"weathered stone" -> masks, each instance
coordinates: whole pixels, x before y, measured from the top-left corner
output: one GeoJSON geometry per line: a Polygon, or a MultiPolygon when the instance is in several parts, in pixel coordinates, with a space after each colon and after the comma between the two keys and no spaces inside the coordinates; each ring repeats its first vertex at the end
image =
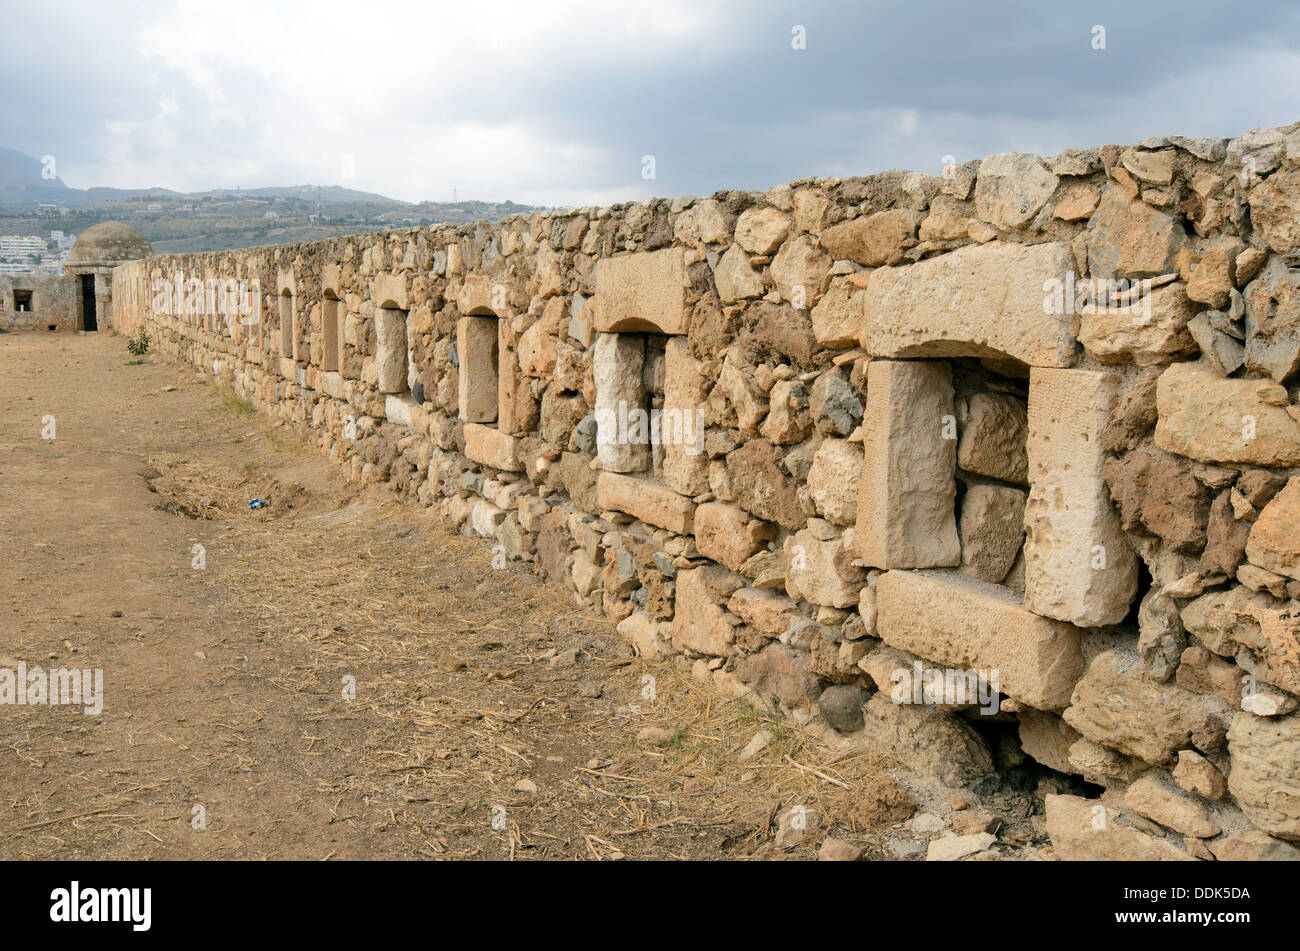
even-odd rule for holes
{"type": "Polygon", "coordinates": [[[1026,452],[1028,428],[1027,408],[1024,401],[1007,394],[981,392],[974,394],[967,400],[957,452],[957,464],[965,471],[1006,481],[1028,484],[1028,462],[1026,452]]]}
{"type": "Polygon", "coordinates": [[[1209,491],[1194,477],[1190,463],[1151,449],[1141,449],[1105,463],[1103,471],[1106,484],[1121,514],[1123,528],[1127,531],[1143,530],[1161,537],[1173,550],[1194,555],[1205,546],[1210,504],[1209,491]]]}
{"type": "Polygon", "coordinates": [[[1157,151],[1138,150],[1130,148],[1121,153],[1120,160],[1124,168],[1140,181],[1157,185],[1168,185],[1172,181],[1174,165],[1174,150],[1164,149],[1157,151]]]}
{"type": "Polygon", "coordinates": [[[1300,171],[1294,167],[1289,167],[1270,176],[1250,191],[1249,196],[1251,222],[1271,249],[1279,254],[1290,254],[1300,250],[1300,171]]]}
{"type": "Polygon", "coordinates": [[[694,532],[696,543],[701,555],[719,562],[733,571],[737,571],[755,553],[764,547],[765,542],[774,536],[774,527],[755,519],[736,505],[723,502],[711,502],[699,506],[695,511],[694,532]]]}
{"type": "Polygon", "coordinates": [[[1143,598],[1139,606],[1138,617],[1139,636],[1137,651],[1150,676],[1155,680],[1161,682],[1167,681],[1174,673],[1186,646],[1186,634],[1182,624],[1177,603],[1165,594],[1161,588],[1152,587],[1143,598]]]}
{"type": "Polygon", "coordinates": [[[466,423],[464,428],[466,456],[475,461],[499,470],[516,472],[523,471],[523,464],[518,460],[517,439],[494,428],[475,423],[466,423]]]}
{"type": "Polygon", "coordinates": [[[456,344],[459,368],[458,381],[459,415],[462,420],[475,423],[494,422],[498,416],[498,336],[495,318],[466,316],[458,320],[456,344]]]}
{"type": "Polygon", "coordinates": [[[1125,792],[1125,805],[1131,810],[1179,833],[1197,838],[1207,838],[1220,834],[1221,828],[1204,805],[1182,792],[1170,782],[1162,771],[1151,771],[1138,778],[1125,792]]]}
{"type": "Polygon", "coordinates": [[[818,699],[818,709],[827,724],[837,731],[848,733],[862,729],[864,722],[862,707],[867,698],[865,692],[856,687],[844,685],[834,685],[826,689],[818,699]]]}
{"type": "Polygon", "coordinates": [[[1279,383],[1288,380],[1300,372],[1300,273],[1288,267],[1285,259],[1276,256],[1263,271],[1245,289],[1245,326],[1246,338],[1244,361],[1249,368],[1267,374],[1279,383]]]}
{"type": "Polygon", "coordinates": [[[769,637],[777,637],[786,630],[790,623],[798,614],[798,604],[791,599],[774,591],[754,588],[740,588],[732,595],[728,603],[728,609],[747,624],[769,637]]]}
{"type": "Polygon", "coordinates": [[[1241,711],[1236,715],[1228,732],[1228,743],[1231,761],[1227,787],[1242,810],[1255,826],[1270,834],[1289,841],[1300,841],[1300,758],[1300,714],[1271,720],[1241,711]]]}
{"type": "Polygon", "coordinates": [[[672,626],[672,640],[679,649],[688,649],[705,655],[724,656],[731,653],[731,645],[734,639],[734,627],[728,620],[723,606],[734,592],[744,584],[743,580],[720,566],[709,565],[678,572],[676,580],[676,603],[672,626]]]}
{"type": "Polygon", "coordinates": [[[1239,664],[1249,663],[1260,679],[1295,694],[1300,694],[1300,618],[1288,602],[1279,601],[1266,594],[1255,592],[1243,586],[1203,594],[1185,606],[1181,615],[1184,626],[1208,648],[1221,656],[1237,658],[1239,664]]]}
{"type": "Polygon", "coordinates": [[[788,238],[770,264],[770,272],[782,299],[789,302],[797,309],[802,310],[812,307],[820,299],[828,284],[831,258],[817,247],[812,238],[807,235],[801,234],[788,238]]]}
{"type": "Polygon", "coordinates": [[[905,250],[915,244],[920,215],[911,209],[895,208],[838,224],[824,230],[820,237],[820,243],[835,260],[850,260],[869,267],[900,263],[903,259],[905,250]]]}
{"type": "Polygon", "coordinates": [[[1223,837],[1210,844],[1209,848],[1215,858],[1222,862],[1239,861],[1300,861],[1300,850],[1257,830],[1253,829],[1239,835],[1223,837]]]}
{"type": "Polygon", "coordinates": [[[820,692],[818,682],[809,669],[807,654],[780,643],[771,643],[757,654],[743,656],[736,661],[736,673],[741,682],[752,685],[757,692],[766,696],[773,696],[784,704],[803,706],[816,699],[820,692]]]}
{"type": "Polygon", "coordinates": [[[614,331],[646,331],[670,334],[683,334],[687,332],[690,313],[686,303],[687,276],[682,248],[669,248],[660,251],[642,252],[597,260],[595,267],[595,296],[596,330],[603,333],[614,331]]]}
{"type": "Polygon", "coordinates": [[[1212,368],[1198,363],[1175,364],[1163,372],[1157,386],[1158,420],[1154,439],[1160,448],[1204,462],[1231,462],[1274,467],[1300,466],[1300,421],[1286,411],[1289,398],[1283,386],[1269,381],[1221,378],[1212,368]]]}
{"type": "Polygon", "coordinates": [[[634,424],[633,411],[645,413],[644,364],[644,340],[638,335],[603,333],[596,339],[592,368],[596,391],[597,453],[602,467],[605,471],[622,473],[643,471],[650,466],[650,437],[647,418],[644,431],[638,432],[634,424]]]}
{"type": "Polygon", "coordinates": [[[807,438],[812,428],[812,419],[809,409],[809,392],[805,385],[797,380],[780,380],[772,386],[767,404],[768,414],[760,428],[761,434],[773,443],[784,445],[800,442],[807,438]]]}
{"type": "Polygon", "coordinates": [[[696,505],[688,498],[663,485],[611,472],[600,472],[597,481],[597,498],[601,508],[625,512],[640,520],[680,534],[691,534],[696,505]]]}
{"type": "Polygon", "coordinates": [[[886,357],[1008,356],[1032,366],[1069,366],[1073,358],[1072,317],[1045,312],[1042,289],[1053,280],[1063,284],[1074,261],[1067,245],[1058,243],[1032,246],[992,244],[965,248],[903,267],[884,267],[871,272],[865,292],[861,344],[870,354],[886,357]]]}
{"type": "Polygon", "coordinates": [[[945,418],[953,415],[953,394],[950,370],[946,363],[877,360],[868,365],[867,405],[863,423],[864,462],[859,492],[856,543],[859,556],[870,567],[903,568],[955,566],[960,562],[960,546],[954,513],[956,440],[945,438],[945,418]]]}
{"type": "Polygon", "coordinates": [[[807,476],[808,492],[820,516],[838,525],[851,525],[856,518],[858,506],[858,490],[863,462],[863,453],[860,444],[841,439],[825,439],[818,448],[807,476]]]}
{"type": "Polygon", "coordinates": [[[1195,353],[1197,345],[1187,325],[1197,311],[1183,285],[1175,283],[1151,291],[1142,302],[1132,305],[1132,309],[1106,310],[1099,308],[1080,317],[1079,339],[1086,351],[1103,364],[1133,363],[1140,367],[1168,363],[1179,357],[1195,353]]]}
{"type": "Polygon", "coordinates": [[[863,292],[853,284],[838,280],[833,282],[828,292],[811,311],[812,326],[817,342],[823,346],[835,349],[845,349],[857,346],[863,315],[863,292]]]}
{"type": "Polygon", "coordinates": [[[726,240],[730,232],[728,217],[720,203],[713,199],[704,199],[679,214],[674,226],[674,236],[678,241],[692,245],[716,244],[726,240]]]}
{"type": "Polygon", "coordinates": [[[826,435],[846,436],[854,431],[862,417],[863,408],[860,400],[840,368],[836,367],[821,373],[814,382],[809,395],[810,412],[818,431],[826,435]]]}
{"type": "Polygon", "coordinates": [[[1231,502],[1232,492],[1226,491],[1220,493],[1211,504],[1206,529],[1206,541],[1199,565],[1202,572],[1233,575],[1242,561],[1252,525],[1250,521],[1236,518],[1231,502]]]}
{"type": "Polygon", "coordinates": [[[1020,552],[1024,536],[1024,513],[1026,492],[1006,486],[976,484],[969,486],[962,499],[958,528],[961,544],[961,572],[985,582],[998,583],[1004,579],[1020,552]]]}
{"type": "Polygon", "coordinates": [[[1188,322],[1187,329],[1205,357],[1222,376],[1228,376],[1237,371],[1245,362],[1245,347],[1231,336],[1213,326],[1212,313],[1202,312],[1188,322]]]}
{"type": "Polygon", "coordinates": [[[1153,208],[1142,200],[1126,196],[1122,189],[1112,184],[1105,191],[1086,232],[1089,272],[1093,278],[1137,278],[1158,276],[1175,270],[1173,264],[1175,256],[1186,242],[1185,232],[1175,217],[1153,208]]]}
{"type": "Polygon", "coordinates": [[[1155,837],[1134,827],[1131,817],[1124,811],[1095,801],[1067,795],[1048,795],[1045,800],[1046,828],[1057,857],[1066,861],[1193,861],[1192,857],[1167,840],[1155,837]]]}
{"type": "Polygon", "coordinates": [[[1081,735],[1055,714],[1027,708],[1017,714],[1019,741],[1024,752],[1038,762],[1052,769],[1065,773],[1073,772],[1069,759],[1069,747],[1081,735]]]}
{"type": "Polygon", "coordinates": [[[977,212],[982,219],[1005,231],[1015,231],[1023,228],[1030,222],[1051,196],[1060,180],[1045,167],[1037,154],[1007,152],[989,156],[981,162],[975,188],[975,204],[977,212]]]}
{"type": "Polygon", "coordinates": [[[1300,476],[1291,478],[1284,488],[1263,508],[1249,533],[1244,552],[1250,562],[1262,568],[1300,581],[1300,476]]]}
{"type": "Polygon", "coordinates": [[[747,511],[765,520],[776,522],[788,529],[795,530],[802,526],[806,518],[799,501],[796,485],[782,464],[780,451],[768,441],[761,439],[752,439],[727,455],[726,466],[734,501],[747,511]]]}
{"type": "Polygon", "coordinates": [[[926,861],[956,861],[973,854],[986,850],[998,840],[992,833],[980,832],[964,835],[948,834],[931,841],[927,848],[926,861]]]}
{"type": "Polygon", "coordinates": [[[1211,747],[1222,741],[1228,709],[1215,698],[1193,694],[1175,685],[1156,683],[1147,678],[1136,653],[1115,649],[1096,655],[1075,687],[1068,707],[1063,714],[1065,721],[1091,740],[1155,765],[1161,765],[1171,760],[1175,752],[1196,742],[1199,748],[1211,747]]]}
{"type": "MultiPolygon", "coordinates": [[[[1212,800],[1222,799],[1227,790],[1226,779],[1218,769],[1202,756],[1191,750],[1179,750],[1177,763],[1172,772],[1173,779],[1182,788],[1195,795],[1212,800]]],[[[1148,816],[1159,821],[1155,816],[1148,816]]]]}
{"type": "Polygon", "coordinates": [[[753,367],[745,363],[733,350],[725,358],[714,390],[710,397],[710,406],[719,405],[724,411],[714,410],[715,418],[725,420],[723,424],[739,429],[748,436],[758,436],[759,425],[767,414],[769,407],[767,395],[756,381],[753,367]]]}
{"type": "Polygon", "coordinates": [[[378,375],[377,387],[380,393],[401,393],[407,390],[408,345],[405,311],[378,307],[375,312],[376,350],[375,358],[378,375]]]}
{"type": "Polygon", "coordinates": [[[792,597],[818,604],[841,608],[858,604],[860,585],[865,581],[865,572],[851,564],[853,558],[851,528],[843,536],[836,534],[829,538],[821,538],[811,527],[788,536],[783,550],[787,561],[787,589],[792,597]]]}
{"type": "Polygon", "coordinates": [[[761,276],[753,269],[745,252],[737,245],[733,245],[723,255],[715,269],[714,274],[719,296],[723,303],[732,303],[739,300],[758,297],[764,293],[764,286],[761,276]]]}
{"type": "Polygon", "coordinates": [[[705,426],[703,409],[710,381],[700,372],[686,337],[673,337],[668,340],[665,349],[665,384],[663,413],[660,418],[660,437],[664,451],[663,466],[664,481],[672,488],[683,495],[696,496],[707,490],[708,484],[708,458],[704,451],[705,426]]]}
{"type": "Polygon", "coordinates": [[[1102,476],[1104,457],[1103,434],[1116,397],[1118,379],[1113,373],[1035,368],[1031,370],[1028,412],[1028,458],[1031,489],[1025,511],[1025,606],[1036,613],[1086,627],[1120,622],[1128,612],[1137,587],[1137,559],[1124,539],[1119,518],[1108,500],[1102,476]]]}
{"type": "Polygon", "coordinates": [[[1000,691],[1037,709],[1056,710],[1064,708],[1083,669],[1078,630],[1071,625],[1041,617],[1024,609],[1013,595],[1005,589],[951,572],[888,571],[877,580],[877,631],[885,643],[957,668],[997,670],[1000,691]]]}
{"type": "Polygon", "coordinates": [[[918,773],[936,777],[948,786],[963,786],[993,771],[993,759],[983,739],[969,726],[931,706],[893,703],[885,692],[877,692],[863,708],[866,733],[918,773]]]}
{"type": "Polygon", "coordinates": [[[788,217],[777,208],[764,207],[747,210],[740,215],[736,223],[735,236],[736,243],[745,250],[755,254],[768,255],[776,251],[788,232],[790,225],[788,217]]]}

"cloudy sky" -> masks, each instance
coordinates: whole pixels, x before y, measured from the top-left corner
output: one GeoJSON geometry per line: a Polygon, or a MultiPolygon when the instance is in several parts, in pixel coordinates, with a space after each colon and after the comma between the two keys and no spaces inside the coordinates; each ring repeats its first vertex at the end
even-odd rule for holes
{"type": "Polygon", "coordinates": [[[340,184],[408,200],[466,198],[540,204],[584,204],[768,186],[806,175],[850,175],[903,167],[938,173],[948,155],[960,162],[1001,151],[1053,152],[1158,134],[1223,135],[1300,120],[1300,4],[1279,0],[1236,3],[952,0],[948,2],[717,0],[454,2],[208,0],[144,3],[76,2],[5,4],[5,55],[0,58],[0,143],[35,156],[55,155],[58,175],[70,186],[169,187],[179,190],[301,184],[340,184]],[[643,178],[643,157],[653,155],[655,178],[643,178]]]}

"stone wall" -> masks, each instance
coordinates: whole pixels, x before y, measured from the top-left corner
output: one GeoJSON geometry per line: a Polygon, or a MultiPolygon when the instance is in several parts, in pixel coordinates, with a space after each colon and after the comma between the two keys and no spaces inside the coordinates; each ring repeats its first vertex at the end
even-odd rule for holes
{"type": "Polygon", "coordinates": [[[1300,836],[1300,447],[1300,292],[1292,265],[1300,248],[1300,124],[1226,139],[1159,138],[1042,158],[1009,152],[931,175],[897,172],[841,180],[806,179],[761,193],[737,192],[234,252],[155,257],[116,269],[114,324],[125,333],[145,325],[157,350],[229,384],[273,415],[302,427],[355,481],[386,484],[604,612],[645,657],[671,657],[730,695],[754,690],[791,710],[813,710],[842,733],[861,730],[914,767],[963,785],[1025,757],[1070,777],[1046,803],[1046,827],[1060,857],[1203,858],[1287,855],[1300,836]],[[980,677],[998,688],[992,708],[956,689],[980,677]]]}
{"type": "Polygon", "coordinates": [[[52,327],[59,330],[77,330],[78,286],[74,278],[64,275],[18,274],[0,274],[0,328],[8,330],[46,330],[52,327]],[[30,300],[21,311],[15,301],[25,293],[30,294],[30,300]]]}

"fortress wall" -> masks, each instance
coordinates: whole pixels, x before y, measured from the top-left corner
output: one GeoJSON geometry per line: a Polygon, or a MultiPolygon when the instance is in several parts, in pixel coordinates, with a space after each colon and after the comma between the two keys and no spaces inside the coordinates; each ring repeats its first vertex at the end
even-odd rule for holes
{"type": "Polygon", "coordinates": [[[1005,153],[929,175],[902,171],[848,179],[805,179],[761,193],[734,192],[223,253],[158,256],[115,269],[112,320],[122,334],[144,329],[165,358],[190,363],[306,433],[356,482],[382,484],[540,574],[611,618],[642,655],[672,658],[729,696],[756,691],[787,711],[890,746],[901,761],[957,785],[982,782],[1024,760],[1104,787],[1104,796],[1049,795],[1044,825],[1061,857],[1272,858],[1300,839],[1300,290],[1300,124],[1226,139],[1157,138],[1052,156],[1005,153]],[[204,293],[193,281],[230,282],[230,294],[204,293]],[[917,665],[945,679],[910,682],[917,665]]]}

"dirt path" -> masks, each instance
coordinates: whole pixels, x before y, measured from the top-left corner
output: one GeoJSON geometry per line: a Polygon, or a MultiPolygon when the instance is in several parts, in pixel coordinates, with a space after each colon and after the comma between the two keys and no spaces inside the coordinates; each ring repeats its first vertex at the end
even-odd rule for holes
{"type": "Polygon", "coordinates": [[[27,665],[104,670],[104,712],[90,717],[72,706],[0,706],[0,858],[672,858],[731,858],[770,853],[775,810],[800,801],[822,811],[824,831],[789,854],[809,858],[828,831],[881,856],[879,831],[859,827],[854,788],[885,765],[869,755],[833,759],[817,742],[738,701],[725,701],[671,665],[645,666],[601,618],[578,608],[519,566],[494,571],[490,545],[453,534],[427,511],[350,487],[316,448],[192,372],[154,359],[133,366],[120,336],[0,334],[0,669],[27,665]],[[757,758],[739,760],[735,753],[762,729],[773,741],[757,758]],[[666,731],[657,742],[636,739],[647,726],[666,731]],[[45,416],[54,416],[55,439],[41,438],[45,416]],[[845,788],[793,766],[792,760],[845,784],[845,788]],[[260,495],[272,504],[250,512],[247,501],[260,495]]]}

